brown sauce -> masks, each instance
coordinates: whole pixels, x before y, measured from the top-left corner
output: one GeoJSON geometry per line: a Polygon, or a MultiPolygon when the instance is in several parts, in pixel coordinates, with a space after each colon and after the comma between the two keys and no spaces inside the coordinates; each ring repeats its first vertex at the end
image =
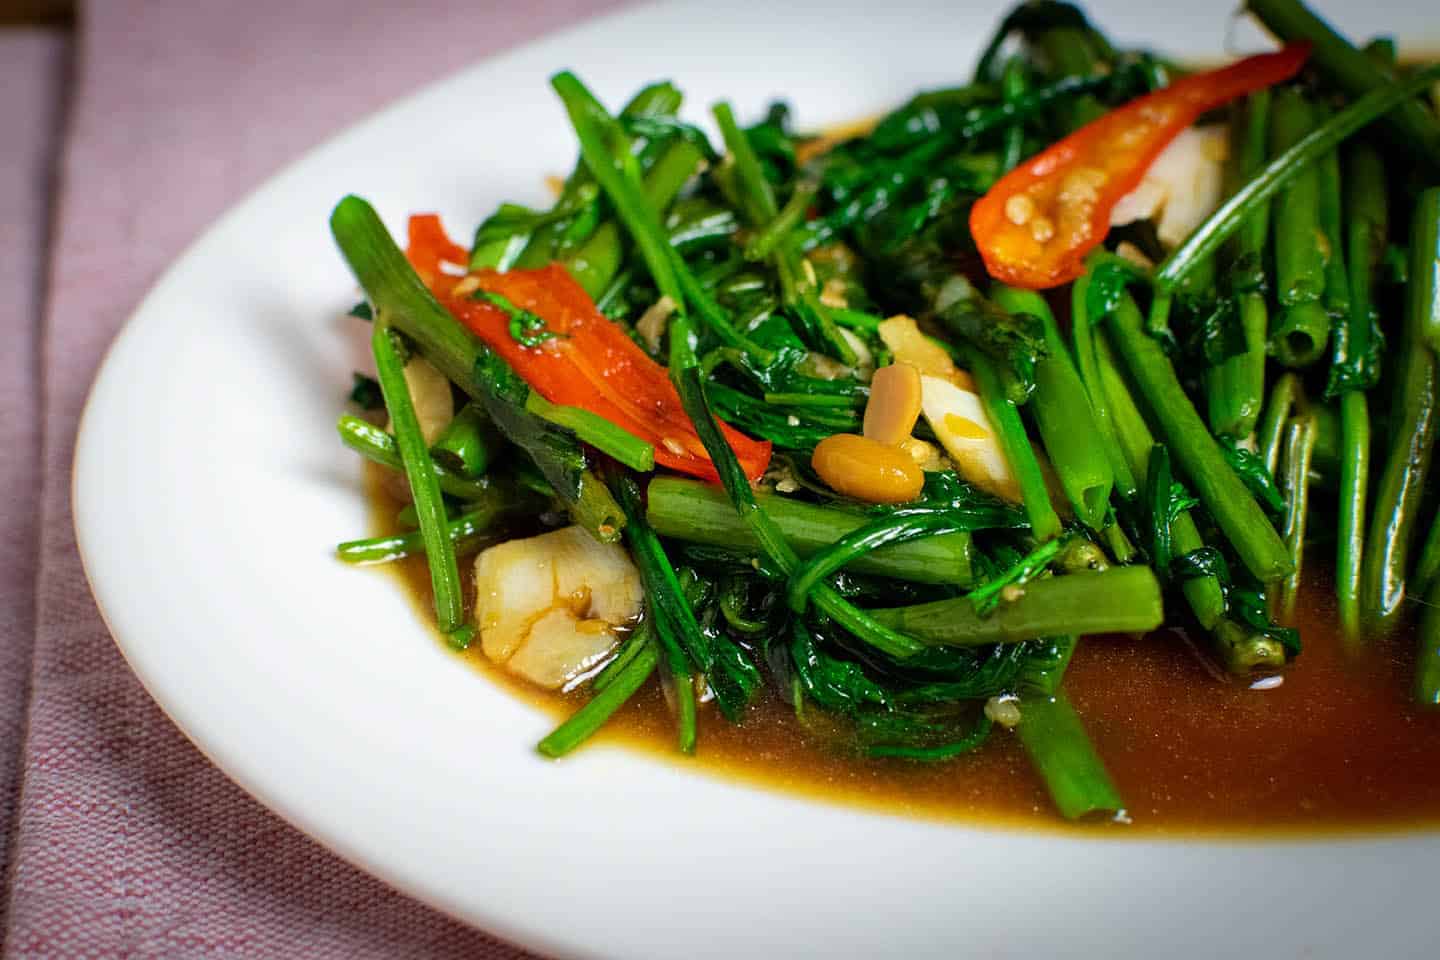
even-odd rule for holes
{"type": "MultiPolygon", "coordinates": [[[[1129,824],[1066,825],[1060,821],[1014,736],[998,728],[977,753],[936,765],[861,758],[806,730],[786,705],[770,698],[756,704],[742,725],[729,724],[712,708],[702,708],[697,755],[684,758],[674,748],[674,725],[657,683],[651,681],[591,741],[640,749],[690,770],[831,802],[927,818],[1017,826],[1104,831],[1109,835],[1324,834],[1440,826],[1440,712],[1426,712],[1409,702],[1414,640],[1410,629],[1352,659],[1340,649],[1329,585],[1315,578],[1298,604],[1305,652],[1284,672],[1281,686],[1263,691],[1217,672],[1183,636],[1166,630],[1139,640],[1109,636],[1082,641],[1065,678],[1065,687],[1128,805],[1129,824]]],[[[551,694],[512,679],[482,656],[477,643],[463,656],[491,681],[562,719],[579,707],[585,695],[551,694]]],[[[423,621],[430,622],[430,587],[423,557],[380,567],[399,574],[423,621]]],[[[396,505],[374,480],[378,469],[369,474],[377,533],[392,533],[396,505]]]]}

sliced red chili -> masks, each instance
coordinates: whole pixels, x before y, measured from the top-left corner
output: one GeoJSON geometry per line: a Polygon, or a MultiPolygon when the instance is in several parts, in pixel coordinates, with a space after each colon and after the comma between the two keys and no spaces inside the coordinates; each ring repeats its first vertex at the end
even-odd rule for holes
{"type": "MultiPolygon", "coordinates": [[[[495,350],[530,386],[551,402],[585,408],[654,445],[658,465],[705,479],[719,478],[663,367],[648,356],[623,330],[599,311],[589,296],[561,265],[499,273],[489,269],[467,275],[458,297],[455,291],[462,278],[445,276],[439,264],[452,262],[455,250],[464,251],[448,241],[437,220],[427,217],[418,226],[412,219],[410,259],[435,293],[440,302],[468,328],[495,350]],[[498,294],[514,306],[538,317],[553,337],[525,347],[511,335],[511,316],[500,306],[472,296],[475,290],[498,294]]],[[[722,423],[721,427],[750,479],[758,480],[769,464],[771,443],[752,439],[722,423]]]]}

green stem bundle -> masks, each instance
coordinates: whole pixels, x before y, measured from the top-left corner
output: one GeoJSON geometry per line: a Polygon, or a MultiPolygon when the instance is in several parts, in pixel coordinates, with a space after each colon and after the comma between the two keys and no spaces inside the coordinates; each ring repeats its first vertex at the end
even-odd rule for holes
{"type": "Polygon", "coordinates": [[[998,284],[992,291],[993,302],[1008,312],[1030,314],[1042,322],[1047,354],[1037,362],[1035,370],[1036,393],[1030,402],[1042,440],[1061,485],[1079,518],[1091,530],[1099,531],[1104,525],[1114,484],[1114,475],[1084,387],[1051,310],[1039,293],[998,284]]]}
{"type": "Polygon", "coordinates": [[[1189,400],[1160,344],[1146,333],[1138,310],[1127,297],[1110,318],[1115,344],[1163,432],[1166,443],[1188,477],[1190,484],[1250,572],[1263,583],[1273,582],[1290,574],[1294,569],[1284,544],[1265,514],[1230,467],[1218,445],[1189,400]]]}
{"type": "Polygon", "coordinates": [[[1005,384],[992,361],[977,350],[966,350],[965,362],[976,381],[987,417],[995,428],[1001,448],[1015,477],[1034,536],[1041,541],[1052,539],[1061,533],[1061,522],[1051,502],[1044,476],[1016,405],[1007,395],[1005,384]]]}

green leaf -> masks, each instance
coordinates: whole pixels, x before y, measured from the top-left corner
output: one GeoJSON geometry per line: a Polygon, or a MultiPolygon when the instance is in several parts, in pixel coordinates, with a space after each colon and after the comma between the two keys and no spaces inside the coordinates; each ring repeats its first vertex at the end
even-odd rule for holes
{"type": "Polygon", "coordinates": [[[357,371],[352,374],[353,382],[349,397],[350,402],[367,411],[382,409],[384,405],[384,398],[377,380],[363,373],[357,371]]]}

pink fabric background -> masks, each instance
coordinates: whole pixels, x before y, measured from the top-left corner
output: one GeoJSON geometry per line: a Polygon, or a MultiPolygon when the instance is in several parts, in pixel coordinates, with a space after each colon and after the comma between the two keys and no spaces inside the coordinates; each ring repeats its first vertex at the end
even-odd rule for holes
{"type": "Polygon", "coordinates": [[[0,351],[0,485],[0,574],[5,604],[0,609],[0,821],[9,867],[5,954],[20,957],[515,957],[523,954],[433,912],[349,867],[272,816],[215,770],[170,724],[126,668],[93,606],[76,553],[69,505],[69,476],[77,418],[105,347],[162,269],[214,218],[286,162],[377,107],[476,59],[614,6],[616,0],[539,0],[521,5],[452,0],[381,4],[319,0],[109,0],[84,4],[71,60],[62,36],[0,30],[0,303],[6,311],[6,349],[0,351]],[[48,262],[48,287],[37,281],[48,262]]]}
{"type": "Polygon", "coordinates": [[[0,869],[7,864],[18,783],[19,759],[34,638],[34,596],[39,497],[38,340],[41,318],[53,164],[63,108],[68,46],[65,36],[53,30],[24,29],[0,33],[0,239],[0,312],[5,348],[0,350],[0,869]]]}

